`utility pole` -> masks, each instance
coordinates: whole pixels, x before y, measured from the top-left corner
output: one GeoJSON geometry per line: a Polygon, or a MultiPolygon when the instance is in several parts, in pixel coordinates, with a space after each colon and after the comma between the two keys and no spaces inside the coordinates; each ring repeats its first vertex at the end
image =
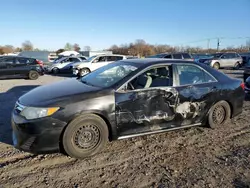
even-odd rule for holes
{"type": "Polygon", "coordinates": [[[209,50],[210,46],[210,39],[208,39],[207,44],[207,50],[209,50]]]}
{"type": "Polygon", "coordinates": [[[217,40],[217,51],[219,51],[220,41],[219,37],[217,40]]]}

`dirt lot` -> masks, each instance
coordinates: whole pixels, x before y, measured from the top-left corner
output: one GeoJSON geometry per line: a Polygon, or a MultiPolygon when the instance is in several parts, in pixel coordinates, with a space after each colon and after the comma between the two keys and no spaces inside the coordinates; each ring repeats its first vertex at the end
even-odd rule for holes
{"type": "MultiPolygon", "coordinates": [[[[246,101],[244,105],[244,109],[243,113],[234,119],[227,125],[216,130],[212,130],[207,128],[194,128],[155,135],[140,137],[109,143],[103,151],[97,155],[91,158],[83,160],[76,160],[60,154],[44,155],[34,155],[18,151],[11,146],[11,137],[10,114],[15,102],[19,96],[36,86],[63,79],[64,77],[46,76],[41,77],[38,81],[22,80],[0,80],[0,180],[0,187],[108,187],[218,187],[236,187],[243,188],[250,187],[250,102],[246,101]]],[[[242,71],[234,71],[226,70],[225,72],[234,77],[242,78],[242,71]]]]}

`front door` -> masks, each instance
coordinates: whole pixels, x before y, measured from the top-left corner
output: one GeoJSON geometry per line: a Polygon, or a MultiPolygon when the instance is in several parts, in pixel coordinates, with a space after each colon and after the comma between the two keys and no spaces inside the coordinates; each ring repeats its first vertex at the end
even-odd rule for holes
{"type": "Polygon", "coordinates": [[[3,57],[5,58],[1,58],[0,61],[0,76],[3,77],[14,77],[15,73],[14,68],[14,58],[12,57],[3,57]]]}
{"type": "Polygon", "coordinates": [[[91,64],[91,71],[93,71],[103,66],[108,64],[107,60],[107,56],[100,56],[98,57],[94,60],[93,61],[91,64]]]}
{"type": "Polygon", "coordinates": [[[116,114],[117,130],[118,136],[123,136],[144,133],[158,131],[165,129],[171,128],[175,126],[175,109],[177,105],[178,101],[178,93],[176,89],[172,85],[173,81],[172,76],[172,70],[170,66],[163,66],[159,67],[153,67],[134,78],[125,86],[125,89],[120,90],[115,93],[116,114]]]}

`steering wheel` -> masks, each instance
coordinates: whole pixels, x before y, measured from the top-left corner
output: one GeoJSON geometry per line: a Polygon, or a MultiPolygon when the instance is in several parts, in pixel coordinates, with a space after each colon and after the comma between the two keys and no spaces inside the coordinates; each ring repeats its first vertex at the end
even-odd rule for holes
{"type": "Polygon", "coordinates": [[[196,76],[192,79],[193,84],[197,83],[200,79],[198,78],[200,77],[196,76]]]}
{"type": "Polygon", "coordinates": [[[117,76],[122,77],[125,75],[125,68],[123,67],[118,67],[118,69],[116,71],[117,76]]]}

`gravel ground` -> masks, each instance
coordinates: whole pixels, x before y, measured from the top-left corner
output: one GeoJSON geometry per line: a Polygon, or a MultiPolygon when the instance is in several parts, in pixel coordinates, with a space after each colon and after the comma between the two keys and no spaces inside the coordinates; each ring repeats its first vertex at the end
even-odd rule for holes
{"type": "MultiPolygon", "coordinates": [[[[0,187],[43,187],[162,187],[233,187],[246,188],[250,186],[250,102],[245,101],[243,113],[234,119],[227,125],[216,130],[201,127],[193,128],[160,134],[140,137],[109,143],[105,149],[100,153],[91,158],[83,160],[78,160],[70,158],[61,154],[41,155],[34,155],[16,150],[11,145],[10,113],[18,97],[34,87],[67,78],[44,75],[36,81],[24,80],[0,80],[0,115],[0,187]]],[[[233,77],[242,78],[242,71],[222,70],[226,73],[233,77]]]]}

